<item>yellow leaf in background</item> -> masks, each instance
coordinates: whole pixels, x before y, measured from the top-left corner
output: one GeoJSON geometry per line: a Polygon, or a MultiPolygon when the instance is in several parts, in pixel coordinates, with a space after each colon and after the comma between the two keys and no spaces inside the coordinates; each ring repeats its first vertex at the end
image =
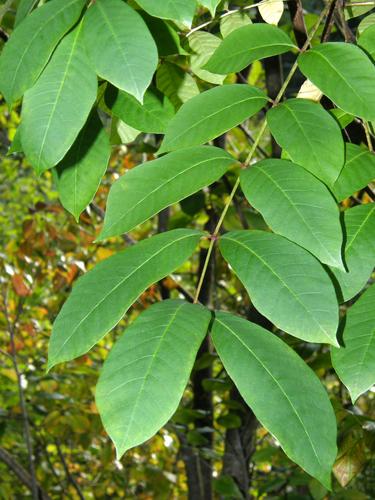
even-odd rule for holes
{"type": "Polygon", "coordinates": [[[302,98],[312,100],[318,102],[321,98],[323,94],[310,80],[306,79],[305,81],[300,88],[300,89],[297,95],[297,98],[302,98]]]}
{"type": "Polygon", "coordinates": [[[104,247],[100,248],[99,248],[96,253],[96,256],[99,261],[103,260],[111,256],[114,252],[111,250],[107,248],[102,248],[104,247]]]}
{"type": "Polygon", "coordinates": [[[264,21],[269,24],[277,25],[283,13],[284,8],[284,4],[283,0],[263,0],[258,7],[259,12],[264,21]]]}

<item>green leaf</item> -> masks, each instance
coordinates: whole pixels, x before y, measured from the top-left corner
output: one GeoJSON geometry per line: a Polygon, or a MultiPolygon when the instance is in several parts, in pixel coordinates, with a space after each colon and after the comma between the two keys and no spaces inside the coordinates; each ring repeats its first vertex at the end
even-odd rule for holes
{"type": "Polygon", "coordinates": [[[191,69],[194,74],[203,80],[215,84],[222,84],[225,78],[225,75],[220,75],[211,73],[204,69],[202,69],[221,42],[219,38],[207,32],[201,31],[193,32],[189,37],[189,45],[195,54],[192,54],[190,59],[191,63],[191,69]]]}
{"type": "Polygon", "coordinates": [[[164,62],[158,69],[156,75],[156,80],[158,89],[169,98],[177,110],[184,103],[200,93],[199,89],[193,77],[178,66],[172,63],[164,62]]]}
{"type": "Polygon", "coordinates": [[[373,25],[369,27],[362,33],[358,39],[358,45],[370,55],[372,59],[375,59],[375,24],[373,24],[373,25]]]}
{"type": "Polygon", "coordinates": [[[65,155],[72,145],[86,121],[96,98],[97,86],[96,76],[89,64],[82,41],[81,25],[65,37],[57,48],[43,73],[35,85],[25,93],[22,111],[22,146],[27,157],[38,173],[55,166],[65,155]]]}
{"type": "Polygon", "coordinates": [[[339,42],[322,43],[300,55],[298,59],[298,65],[303,74],[308,78],[327,96],[339,107],[349,113],[371,121],[375,119],[375,94],[373,90],[375,86],[375,69],[374,65],[363,51],[355,45],[339,42]]]}
{"type": "Polygon", "coordinates": [[[362,19],[358,26],[358,32],[360,36],[368,27],[369,27],[375,24],[375,11],[374,13],[367,16],[362,19]]]}
{"type": "Polygon", "coordinates": [[[339,348],[333,348],[331,354],[333,366],[340,379],[349,390],[353,405],[359,396],[371,388],[375,381],[375,373],[374,369],[375,363],[375,285],[371,285],[364,293],[354,305],[349,309],[343,322],[343,347],[339,348]]]}
{"type": "Polygon", "coordinates": [[[160,280],[181,265],[191,254],[204,233],[198,231],[186,229],[177,229],[148,238],[101,262],[79,279],[56,319],[53,328],[49,349],[48,369],[61,362],[73,359],[87,352],[105,335],[115,326],[141,293],[152,284],[160,280]]]}
{"type": "Polygon", "coordinates": [[[369,5],[360,5],[356,6],[355,4],[358,3],[362,3],[359,1],[360,2],[353,1],[349,6],[345,6],[345,19],[347,20],[360,16],[364,14],[373,8],[374,6],[373,4],[369,3],[369,5]]]}
{"type": "Polygon", "coordinates": [[[239,72],[254,61],[276,55],[281,54],[296,48],[288,36],[280,29],[272,25],[261,23],[245,25],[235,30],[226,37],[205,66],[205,69],[214,73],[225,74],[233,72],[239,72]]]}
{"type": "Polygon", "coordinates": [[[375,179],[375,154],[370,152],[368,149],[351,143],[346,143],[346,161],[342,170],[332,189],[333,193],[338,201],[342,201],[359,190],[366,186],[375,179]]]}
{"type": "Polygon", "coordinates": [[[248,169],[241,172],[241,186],[245,195],[252,206],[261,213],[265,220],[272,230],[298,244],[313,254],[322,262],[344,269],[341,257],[341,250],[343,237],[340,223],[339,210],[337,204],[326,186],[300,166],[285,160],[269,159],[260,162],[248,169]]]}
{"type": "Polygon", "coordinates": [[[20,0],[16,11],[15,22],[14,26],[17,27],[18,24],[26,18],[36,5],[37,4],[39,0],[20,0]]]}
{"type": "Polygon", "coordinates": [[[98,116],[95,111],[90,117],[81,131],[72,147],[64,158],[57,166],[57,174],[58,178],[57,185],[60,199],[63,206],[78,220],[81,213],[92,200],[100,184],[100,182],[106,170],[111,151],[109,139],[98,116]]]}
{"type": "Polygon", "coordinates": [[[330,474],[337,453],[336,440],[336,422],[335,415],[327,394],[317,376],[294,351],[276,336],[257,325],[228,313],[216,312],[212,330],[212,336],[214,344],[226,370],[235,383],[240,393],[261,423],[280,443],[286,454],[307,472],[316,478],[326,487],[330,488],[330,474]]]}
{"type": "Polygon", "coordinates": [[[237,29],[247,25],[252,24],[252,22],[246,11],[237,10],[229,15],[222,17],[220,21],[220,32],[223,38],[225,38],[231,33],[237,29]]]}
{"type": "Polygon", "coordinates": [[[150,83],[158,62],[157,47],[146,25],[141,16],[121,0],[98,0],[89,8],[84,18],[84,37],[87,50],[98,75],[107,80],[117,87],[133,95],[138,101],[142,102],[144,94],[150,83]]]}
{"type": "Polygon", "coordinates": [[[74,24],[78,19],[86,0],[52,0],[30,14],[14,31],[3,49],[0,59],[0,90],[10,105],[20,98],[24,93],[28,89],[35,83],[59,41],[62,37],[74,24]]]}
{"type": "Polygon", "coordinates": [[[159,57],[164,57],[169,55],[182,54],[187,54],[181,46],[179,36],[170,23],[148,15],[146,12],[142,11],[141,14],[157,45],[159,57]]]}
{"type": "Polygon", "coordinates": [[[116,343],[103,366],[96,390],[96,402],[105,428],[115,444],[118,459],[129,449],[142,443],[153,436],[158,430],[166,424],[176,411],[192,370],[197,352],[202,341],[206,334],[211,317],[210,312],[202,306],[190,304],[179,300],[167,300],[151,306],[136,319],[116,343]]]}
{"type": "Polygon", "coordinates": [[[279,235],[256,230],[246,231],[230,231],[220,238],[220,249],[223,255],[244,285],[255,307],[279,328],[292,335],[309,342],[321,342],[337,345],[336,334],[338,322],[338,306],[333,285],[327,274],[319,263],[310,253],[279,235]]]}
{"type": "Polygon", "coordinates": [[[156,160],[148,162],[130,170],[116,181],[111,188],[109,195],[103,229],[100,235],[99,240],[127,232],[168,206],[181,200],[219,179],[236,160],[222,149],[210,146],[200,146],[171,153],[156,160]]]}
{"type": "Polygon", "coordinates": [[[353,115],[347,113],[339,108],[333,108],[328,111],[334,118],[339,124],[341,129],[343,129],[347,127],[350,123],[352,123],[355,118],[353,115]]]}
{"type": "Polygon", "coordinates": [[[350,299],[360,292],[367,282],[375,265],[375,203],[368,203],[370,204],[359,205],[349,209],[344,212],[344,221],[346,237],[345,256],[345,262],[349,272],[344,272],[332,267],[332,270],[340,286],[343,300],[346,301],[350,299]]]}
{"type": "Polygon", "coordinates": [[[156,133],[160,134],[164,133],[169,122],[175,114],[174,106],[168,98],[164,96],[156,89],[151,88],[146,91],[142,105],[134,96],[110,86],[106,89],[105,98],[105,102],[113,114],[132,127],[146,133],[156,133]]]}
{"type": "Polygon", "coordinates": [[[290,99],[269,110],[267,114],[267,122],[273,135],[280,146],[286,150],[293,162],[302,166],[331,187],[339,175],[344,163],[344,143],[340,127],[334,118],[318,104],[309,100],[299,99],[290,99]]]}
{"type": "Polygon", "coordinates": [[[196,0],[137,0],[137,3],[147,12],[151,15],[158,18],[167,19],[177,21],[182,23],[188,27],[191,27],[192,21],[194,16],[196,5],[196,0]]]}
{"type": "Polygon", "coordinates": [[[232,84],[213,88],[202,93],[185,103],[169,123],[159,153],[168,151],[172,151],[186,147],[202,144],[211,140],[236,126],[243,121],[258,112],[267,102],[267,97],[260,89],[242,84],[232,84]]]}
{"type": "Polygon", "coordinates": [[[9,155],[13,153],[21,153],[23,150],[22,146],[21,133],[21,125],[19,125],[17,129],[12,142],[11,145],[8,150],[7,155],[9,155]]]}
{"type": "Polygon", "coordinates": [[[214,17],[216,12],[216,8],[217,8],[221,1],[222,0],[199,0],[199,4],[207,8],[210,12],[212,17],[214,17]]]}

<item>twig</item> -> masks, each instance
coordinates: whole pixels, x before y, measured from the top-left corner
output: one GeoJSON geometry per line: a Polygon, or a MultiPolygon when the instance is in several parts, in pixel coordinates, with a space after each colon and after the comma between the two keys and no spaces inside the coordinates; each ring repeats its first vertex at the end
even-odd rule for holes
{"type": "Polygon", "coordinates": [[[24,434],[27,450],[29,462],[31,486],[32,496],[34,500],[38,500],[39,496],[38,491],[39,488],[36,477],[33,453],[33,448],[30,430],[29,421],[24,392],[22,385],[22,375],[18,366],[15,341],[15,327],[22,312],[23,306],[23,301],[20,299],[18,303],[16,315],[13,322],[10,319],[8,311],[7,298],[5,290],[3,293],[4,313],[10,338],[10,355],[12,359],[14,369],[16,374],[19,396],[21,410],[23,421],[24,434]]]}
{"type": "Polygon", "coordinates": [[[365,132],[367,144],[370,151],[373,152],[374,150],[371,137],[371,133],[370,131],[368,122],[365,120],[363,120],[362,124],[365,132]]]}
{"type": "Polygon", "coordinates": [[[78,496],[81,500],[85,500],[84,496],[78,484],[75,479],[70,472],[63,453],[61,449],[60,444],[58,440],[55,440],[55,443],[59,457],[65,471],[66,476],[68,480],[72,485],[76,491],[78,496]]]}
{"type": "MultiPolygon", "coordinates": [[[[8,451],[1,447],[0,448],[0,460],[8,466],[18,478],[28,489],[32,491],[32,479],[29,473],[8,451]]],[[[48,494],[38,485],[37,499],[46,500],[51,500],[48,494]]]]}
{"type": "MultiPolygon", "coordinates": [[[[242,124],[239,125],[240,130],[242,130],[251,144],[254,144],[255,140],[254,138],[248,129],[242,124]]],[[[269,156],[267,152],[259,145],[258,144],[257,149],[265,158],[269,158],[269,156]]]]}

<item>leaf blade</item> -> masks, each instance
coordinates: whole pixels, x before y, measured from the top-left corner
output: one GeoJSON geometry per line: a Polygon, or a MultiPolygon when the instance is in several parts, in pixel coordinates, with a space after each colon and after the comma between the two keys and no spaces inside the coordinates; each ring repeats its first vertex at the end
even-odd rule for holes
{"type": "Polygon", "coordinates": [[[185,229],[176,229],[149,238],[101,262],[79,279],[68,299],[65,303],[55,321],[49,345],[48,369],[61,362],[73,359],[85,353],[115,326],[136,299],[148,286],[164,277],[180,265],[190,256],[201,237],[204,233],[198,231],[185,229]]]}
{"type": "Polygon", "coordinates": [[[375,202],[363,205],[359,205],[349,209],[344,212],[344,222],[346,233],[345,262],[349,272],[344,272],[334,268],[331,269],[340,286],[343,300],[346,301],[350,299],[360,292],[365,285],[370,276],[375,264],[375,202]]]}
{"type": "Polygon", "coordinates": [[[132,169],[114,183],[109,194],[103,230],[99,236],[99,240],[127,232],[168,206],[174,204],[219,179],[235,161],[229,154],[219,148],[208,146],[199,146],[171,153],[156,160],[151,161],[132,169]]]}
{"type": "Polygon", "coordinates": [[[306,365],[297,354],[278,338],[259,326],[228,313],[218,312],[213,323],[212,333],[213,341],[226,370],[233,379],[242,395],[260,421],[278,440],[288,456],[330,489],[330,473],[337,453],[336,440],[336,419],[327,394],[316,375],[306,365]],[[272,394],[265,403],[263,393],[272,394]],[[270,398],[273,404],[269,403],[270,398]]]}
{"type": "Polygon", "coordinates": [[[373,91],[375,84],[375,66],[360,48],[351,44],[336,42],[322,43],[300,55],[298,59],[298,65],[303,74],[308,78],[339,107],[349,113],[370,120],[375,120],[375,97],[373,91]]]}
{"type": "Polygon", "coordinates": [[[17,100],[33,85],[43,70],[60,39],[77,22],[86,0],[52,0],[30,14],[14,32],[5,46],[0,58],[0,88],[8,103],[12,105],[17,100]]]}
{"type": "Polygon", "coordinates": [[[375,361],[375,285],[371,285],[347,312],[343,333],[343,347],[337,348],[332,348],[331,353],[332,363],[335,370],[341,380],[348,389],[350,393],[353,405],[359,396],[371,388],[375,381],[375,377],[373,368],[375,361]]]}
{"type": "Polygon", "coordinates": [[[99,186],[101,180],[106,170],[111,151],[109,139],[97,114],[95,112],[88,120],[80,133],[72,147],[56,168],[58,180],[57,185],[60,199],[63,206],[78,220],[81,213],[91,202],[99,186]]]}
{"type": "Polygon", "coordinates": [[[87,119],[96,98],[97,84],[96,76],[89,64],[82,42],[81,25],[66,36],[56,50],[45,70],[34,86],[25,93],[22,113],[22,145],[29,161],[39,173],[56,165],[65,155],[73,143],[87,119]],[[82,81],[82,72],[86,74],[82,81]]]}
{"type": "Polygon", "coordinates": [[[341,250],[343,237],[340,223],[338,206],[326,186],[300,166],[285,160],[270,159],[259,162],[250,168],[241,172],[241,186],[249,202],[261,213],[272,230],[298,244],[308,250],[323,262],[343,269],[341,250]],[[324,219],[320,216],[324,212],[324,219]]]}
{"type": "Polygon", "coordinates": [[[162,426],[166,424],[176,410],[188,381],[198,349],[206,333],[211,317],[210,311],[200,306],[173,299],[154,304],[139,316],[114,346],[103,367],[96,390],[96,401],[105,427],[115,444],[118,459],[129,449],[140,444],[154,435],[162,426]],[[120,390],[126,385],[126,391],[120,390]]]}
{"type": "Polygon", "coordinates": [[[247,25],[237,29],[229,34],[214,53],[204,68],[211,72],[221,74],[226,74],[240,71],[254,61],[275,55],[281,54],[296,48],[288,36],[280,29],[272,25],[261,23],[247,25]]]}
{"type": "Polygon", "coordinates": [[[344,143],[339,125],[333,117],[319,105],[308,100],[299,98],[288,100],[271,109],[267,113],[267,122],[276,140],[282,148],[286,150],[293,162],[300,165],[330,186],[335,182],[344,164],[344,143]]]}
{"type": "Polygon", "coordinates": [[[220,238],[219,246],[222,254],[244,285],[250,296],[255,307],[279,328],[303,340],[310,342],[323,342],[337,346],[336,334],[338,322],[338,307],[334,288],[328,276],[314,257],[300,247],[279,235],[256,230],[246,231],[231,231],[220,238]]]}
{"type": "Polygon", "coordinates": [[[157,47],[145,23],[139,14],[121,0],[97,0],[94,5],[89,8],[84,19],[84,35],[87,51],[98,75],[107,80],[120,89],[132,94],[138,101],[142,102],[144,94],[150,83],[158,61],[157,47]],[[138,64],[140,59],[143,64],[138,64]]]}
{"type": "Polygon", "coordinates": [[[375,179],[375,155],[365,148],[350,143],[346,143],[346,160],[344,166],[334,184],[332,188],[332,191],[338,201],[342,201],[357,191],[368,185],[368,184],[375,179]]]}
{"type": "Polygon", "coordinates": [[[254,87],[236,84],[215,87],[194,97],[183,105],[169,124],[159,152],[174,151],[181,148],[193,146],[205,143],[237,125],[260,110],[267,103],[267,98],[262,91],[254,87]]]}

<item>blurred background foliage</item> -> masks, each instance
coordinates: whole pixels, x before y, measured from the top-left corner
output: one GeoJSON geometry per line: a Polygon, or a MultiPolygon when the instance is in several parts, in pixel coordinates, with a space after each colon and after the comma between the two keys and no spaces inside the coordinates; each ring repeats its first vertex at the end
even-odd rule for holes
{"type": "MultiPolygon", "coordinates": [[[[146,223],[123,238],[113,238],[103,243],[93,244],[102,222],[108,190],[113,181],[130,168],[152,157],[159,137],[141,134],[122,123],[108,123],[113,149],[109,167],[94,201],[81,216],[78,224],[60,205],[54,185],[53,173],[47,172],[38,178],[20,153],[6,154],[19,122],[18,109],[11,111],[0,101],[0,289],[0,499],[30,498],[30,482],[28,440],[33,445],[36,477],[41,488],[41,498],[70,499],[138,498],[143,499],[183,499],[188,497],[188,484],[194,474],[189,468],[194,457],[200,457],[212,467],[214,498],[229,499],[244,498],[234,479],[244,471],[231,469],[231,458],[237,443],[249,432],[247,455],[250,461],[251,498],[264,498],[360,500],[375,498],[375,397],[372,391],[361,397],[353,408],[347,392],[333,373],[327,346],[307,344],[277,331],[315,370],[327,388],[337,413],[339,428],[339,454],[334,470],[334,492],[328,492],[287,458],[273,437],[257,424],[255,417],[243,402],[214,354],[206,351],[196,361],[193,378],[200,383],[200,400],[210,400],[212,413],[197,406],[196,384],[189,385],[179,409],[171,422],[147,443],[128,452],[121,461],[116,461],[113,447],[101,424],[93,396],[99,370],[115,338],[122,333],[128,321],[133,321],[139,312],[162,297],[180,295],[182,282],[185,293],[193,293],[199,261],[192,260],[177,271],[175,275],[150,288],[139,298],[126,318],[87,355],[46,373],[47,346],[52,324],[77,277],[116,251],[155,232],[191,224],[201,228],[220,212],[233,182],[231,175],[203,192],[190,197],[152,221],[146,223]],[[25,437],[25,416],[30,435],[25,437]]],[[[227,308],[245,316],[255,313],[241,284],[218,259],[216,265],[216,285],[212,299],[214,307],[224,303],[227,308]]],[[[263,219],[250,208],[242,197],[238,196],[226,219],[225,228],[229,230],[244,226],[266,229],[263,219]]],[[[240,159],[246,158],[258,122],[255,117],[244,127],[233,130],[226,137],[227,149],[240,159]]],[[[174,65],[174,72],[182,77],[185,92],[207,89],[207,84],[189,71],[188,57],[182,54],[165,58],[164,65],[174,65]]],[[[246,78],[250,83],[270,90],[269,68],[258,62],[253,64],[246,78]]],[[[321,1],[304,1],[306,23],[313,25],[320,11],[321,1]]],[[[277,74],[286,73],[294,56],[286,55],[273,61],[277,74]]],[[[266,135],[258,157],[274,153],[275,145],[266,135]]],[[[2,24],[11,27],[14,14],[10,10],[2,24]]],[[[368,202],[366,191],[357,194],[357,201],[368,202]]],[[[210,18],[203,9],[195,24],[210,18]]],[[[293,37],[292,25],[284,12],[286,28],[293,37]]],[[[302,81],[297,79],[289,94],[297,91],[302,81]]],[[[249,2],[229,2],[233,8],[249,2]]]]}

